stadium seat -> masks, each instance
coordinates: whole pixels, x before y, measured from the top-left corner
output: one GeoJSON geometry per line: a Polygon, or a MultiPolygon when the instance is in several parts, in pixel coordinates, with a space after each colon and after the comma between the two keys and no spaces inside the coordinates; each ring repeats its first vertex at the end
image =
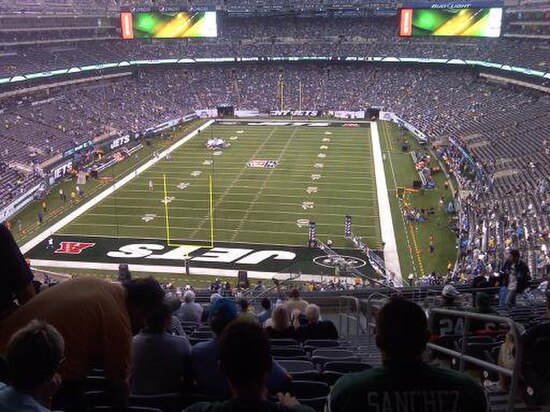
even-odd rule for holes
{"type": "Polygon", "coordinates": [[[167,394],[149,395],[130,395],[129,402],[130,406],[143,407],[151,407],[160,409],[163,412],[178,412],[182,410],[183,404],[183,399],[181,394],[177,393],[165,393],[167,394]]]}
{"type": "MultiPolygon", "coordinates": [[[[163,412],[162,410],[157,408],[145,407],[130,406],[125,409],[125,412],[163,412]]],[[[120,409],[116,409],[110,406],[96,406],[91,409],[91,411],[96,412],[120,412],[120,409]]]]}
{"type": "Polygon", "coordinates": [[[306,358],[305,352],[302,348],[296,347],[286,347],[272,347],[271,352],[272,356],[277,359],[291,359],[306,358]]]}
{"type": "Polygon", "coordinates": [[[311,340],[307,340],[304,342],[304,346],[306,347],[321,348],[326,348],[339,347],[341,343],[337,340],[321,339],[313,339],[311,340]]]}
{"type": "Polygon", "coordinates": [[[310,361],[300,360],[281,360],[277,362],[289,373],[300,372],[304,372],[308,371],[315,370],[314,364],[310,361]]]}
{"type": "Polygon", "coordinates": [[[190,338],[197,339],[212,339],[213,337],[213,332],[211,331],[194,331],[190,336],[190,338]]]}
{"type": "Polygon", "coordinates": [[[317,349],[312,352],[311,359],[315,364],[319,364],[322,368],[325,363],[335,361],[342,361],[359,362],[359,357],[355,355],[351,352],[346,350],[339,350],[317,349]]]}
{"type": "Polygon", "coordinates": [[[328,362],[323,365],[323,371],[329,371],[341,373],[345,374],[346,373],[360,372],[372,368],[372,366],[366,363],[359,362],[337,361],[331,361],[333,362],[328,362]]]}
{"type": "Polygon", "coordinates": [[[297,341],[293,339],[271,339],[270,342],[272,347],[275,346],[295,346],[297,347],[299,345],[297,341]]]}
{"type": "Polygon", "coordinates": [[[300,403],[311,407],[317,411],[323,411],[326,403],[327,397],[330,391],[330,386],[323,382],[313,381],[293,381],[290,393],[297,398],[300,403]]]}
{"type": "Polygon", "coordinates": [[[345,375],[346,374],[342,373],[328,370],[330,371],[325,371],[321,373],[320,378],[321,380],[330,386],[333,386],[339,378],[345,375]]]}

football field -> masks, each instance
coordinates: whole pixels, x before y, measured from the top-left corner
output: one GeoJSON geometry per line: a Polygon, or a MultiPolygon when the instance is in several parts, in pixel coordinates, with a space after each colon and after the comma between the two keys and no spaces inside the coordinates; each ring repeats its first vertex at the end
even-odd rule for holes
{"type": "MultiPolygon", "coordinates": [[[[370,124],[354,124],[361,127],[346,127],[342,124],[300,123],[252,125],[246,122],[220,122],[213,124],[181,145],[167,157],[162,153],[146,168],[118,189],[54,233],[56,251],[40,245],[31,252],[33,258],[62,260],[169,265],[180,267],[184,256],[189,255],[194,266],[256,270],[273,272],[286,271],[332,274],[334,269],[312,261],[320,252],[307,249],[309,221],[316,223],[316,237],[324,242],[331,240],[340,253],[361,258],[361,254],[344,236],[345,215],[352,216],[353,232],[375,250],[381,247],[381,234],[377,201],[370,124]],[[205,143],[214,138],[222,138],[230,146],[219,150],[209,150],[205,143]],[[62,242],[92,245],[73,253],[62,242]],[[245,266],[256,262],[255,267],[245,266]]],[[[367,271],[370,266],[364,262],[360,265],[367,271]]]]}

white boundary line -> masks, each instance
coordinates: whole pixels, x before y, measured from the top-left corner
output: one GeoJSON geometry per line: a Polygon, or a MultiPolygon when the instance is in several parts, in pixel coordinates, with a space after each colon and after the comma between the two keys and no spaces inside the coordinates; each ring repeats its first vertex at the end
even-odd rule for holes
{"type": "MultiPolygon", "coordinates": [[[[115,273],[118,269],[119,263],[82,262],[32,259],[33,267],[67,268],[76,269],[105,270],[115,273]]],[[[140,264],[129,264],[129,271],[138,272],[174,274],[185,274],[185,270],[182,265],[176,266],[145,265],[140,264]]],[[[190,275],[204,275],[230,277],[237,278],[239,270],[208,268],[196,267],[190,266],[190,275]]],[[[269,280],[273,278],[284,279],[288,277],[286,272],[272,272],[248,271],[248,275],[252,278],[269,280]]],[[[309,275],[302,274],[299,280],[308,281],[320,282],[335,278],[335,276],[309,275]]],[[[345,278],[350,280],[353,278],[345,278]]]]}
{"type": "Polygon", "coordinates": [[[395,236],[389,199],[388,195],[388,191],[378,130],[378,126],[376,122],[371,122],[371,133],[377,193],[377,197],[382,240],[384,244],[383,250],[385,263],[388,270],[395,273],[395,277],[394,282],[396,286],[403,286],[403,282],[395,236]]]}
{"type": "Polygon", "coordinates": [[[167,149],[160,153],[158,157],[150,160],[134,171],[131,172],[119,181],[115,183],[77,209],[72,212],[41,233],[25,244],[20,248],[22,253],[26,253],[50,236],[64,227],[119,189],[164,158],[167,154],[172,152],[177,149],[196,135],[201,131],[210,126],[215,120],[210,120],[181,139],[167,149]]]}

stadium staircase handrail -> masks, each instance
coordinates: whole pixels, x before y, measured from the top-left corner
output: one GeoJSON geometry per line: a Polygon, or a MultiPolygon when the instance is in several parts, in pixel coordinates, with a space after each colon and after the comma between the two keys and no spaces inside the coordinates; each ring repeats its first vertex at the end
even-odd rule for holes
{"type": "Polygon", "coordinates": [[[428,350],[442,353],[448,356],[454,357],[459,359],[459,370],[463,372],[467,363],[483,368],[489,371],[505,375],[511,379],[508,401],[506,411],[511,412],[514,410],[515,397],[517,389],[523,353],[522,343],[520,337],[521,333],[517,323],[510,318],[493,315],[439,308],[434,308],[430,310],[429,319],[429,325],[432,325],[435,314],[444,315],[451,317],[464,318],[465,322],[460,351],[451,349],[432,343],[427,344],[428,350]],[[506,324],[509,328],[509,333],[513,333],[514,342],[516,350],[515,361],[513,368],[507,368],[482,360],[466,354],[468,338],[471,334],[470,327],[470,322],[472,319],[477,320],[493,322],[497,324],[506,324]]]}

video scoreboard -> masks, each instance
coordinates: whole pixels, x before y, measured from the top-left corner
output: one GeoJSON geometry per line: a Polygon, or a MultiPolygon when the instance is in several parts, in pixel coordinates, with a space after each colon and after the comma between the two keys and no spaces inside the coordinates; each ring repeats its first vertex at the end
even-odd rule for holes
{"type": "Polygon", "coordinates": [[[405,3],[400,11],[400,35],[404,37],[429,36],[453,36],[476,37],[500,37],[503,12],[502,4],[493,2],[449,3],[418,3],[405,3]]]}
{"type": "Polygon", "coordinates": [[[162,10],[132,9],[125,11],[121,11],[120,19],[121,23],[121,31],[123,39],[177,38],[188,38],[217,37],[217,17],[215,11],[191,11],[171,10],[164,7],[162,10]]]}

